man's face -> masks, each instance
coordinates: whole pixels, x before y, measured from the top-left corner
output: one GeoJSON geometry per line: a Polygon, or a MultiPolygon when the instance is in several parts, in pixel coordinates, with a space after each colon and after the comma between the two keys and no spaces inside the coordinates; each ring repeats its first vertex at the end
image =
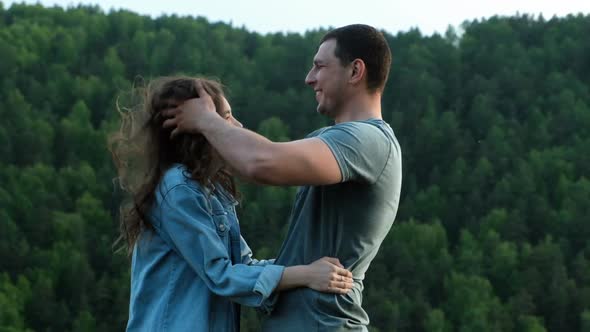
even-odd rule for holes
{"type": "Polygon", "coordinates": [[[313,66],[306,77],[305,82],[313,88],[315,92],[315,96],[318,103],[317,110],[320,114],[324,114],[333,118],[337,115],[346,98],[347,74],[347,68],[342,66],[339,59],[335,55],[336,43],[336,39],[329,39],[321,44],[314,58],[313,66]]]}

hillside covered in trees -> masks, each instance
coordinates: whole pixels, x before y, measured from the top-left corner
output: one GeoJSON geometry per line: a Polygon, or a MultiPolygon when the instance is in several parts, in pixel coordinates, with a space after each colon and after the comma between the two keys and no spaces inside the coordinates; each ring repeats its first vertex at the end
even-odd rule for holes
{"type": "MultiPolygon", "coordinates": [[[[365,279],[364,305],[371,317],[371,331],[525,331],[590,331],[590,14],[548,19],[523,15],[465,22],[459,34],[450,28],[445,35],[424,36],[417,30],[387,36],[393,53],[392,69],[383,102],[384,118],[392,125],[403,149],[404,180],[398,217],[365,279]]],[[[310,31],[304,34],[259,34],[202,18],[169,16],[153,18],[126,11],[104,12],[97,7],[47,8],[37,5],[13,5],[8,8],[0,2],[0,331],[117,331],[125,328],[129,291],[129,262],[124,253],[115,252],[112,245],[118,234],[117,209],[121,194],[113,180],[115,174],[105,140],[117,125],[116,100],[152,77],[181,73],[218,77],[229,89],[229,99],[238,119],[247,126],[277,141],[301,138],[307,133],[330,122],[316,113],[313,92],[303,81],[324,31],[310,31]]],[[[278,251],[296,188],[263,187],[241,184],[242,200],[239,211],[243,233],[259,258],[271,257],[278,251]]],[[[258,331],[258,318],[252,309],[243,312],[242,331],[258,331]]]]}

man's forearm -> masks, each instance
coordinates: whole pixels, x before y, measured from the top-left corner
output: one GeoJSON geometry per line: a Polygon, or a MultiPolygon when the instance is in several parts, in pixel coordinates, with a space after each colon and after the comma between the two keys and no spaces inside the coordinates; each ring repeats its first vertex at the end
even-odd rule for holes
{"type": "Polygon", "coordinates": [[[212,114],[206,123],[201,129],[202,133],[228,164],[235,171],[241,176],[251,180],[257,181],[257,171],[259,167],[270,160],[272,142],[266,138],[254,132],[231,125],[222,118],[215,114],[212,114]]]}

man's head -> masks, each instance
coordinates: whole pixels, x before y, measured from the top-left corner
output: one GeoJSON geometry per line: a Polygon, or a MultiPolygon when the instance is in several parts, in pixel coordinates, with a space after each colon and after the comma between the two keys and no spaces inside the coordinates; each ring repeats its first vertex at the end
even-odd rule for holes
{"type": "Polygon", "coordinates": [[[382,92],[388,77],[391,64],[391,52],[383,34],[372,27],[367,25],[356,24],[337,28],[327,33],[322,39],[312,67],[306,78],[306,83],[314,88],[318,102],[318,112],[325,114],[332,115],[338,111],[351,95],[360,92],[373,94],[382,92]]]}

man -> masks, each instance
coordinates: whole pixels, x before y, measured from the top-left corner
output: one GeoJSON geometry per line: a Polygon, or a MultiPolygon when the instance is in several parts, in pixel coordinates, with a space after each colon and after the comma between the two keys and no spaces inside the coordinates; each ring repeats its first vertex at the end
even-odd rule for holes
{"type": "Polygon", "coordinates": [[[277,185],[301,185],[294,204],[288,233],[275,262],[288,266],[309,263],[324,256],[337,257],[343,265],[353,273],[354,286],[351,292],[343,295],[323,294],[302,288],[282,293],[266,303],[266,310],[272,314],[264,323],[265,331],[366,331],[369,320],[361,305],[364,275],[391,227],[397,211],[401,182],[401,150],[391,128],[381,118],[381,96],[390,70],[391,54],[384,36],[372,27],[364,25],[349,25],[330,31],[323,38],[305,82],[314,89],[318,104],[317,111],[333,119],[336,125],[315,131],[305,139],[283,143],[275,143],[253,132],[230,125],[216,114],[212,101],[203,89],[198,90],[199,98],[190,100],[179,107],[168,111],[165,126],[174,128],[172,135],[182,132],[197,132],[202,133],[238,174],[259,183],[277,185]]]}

